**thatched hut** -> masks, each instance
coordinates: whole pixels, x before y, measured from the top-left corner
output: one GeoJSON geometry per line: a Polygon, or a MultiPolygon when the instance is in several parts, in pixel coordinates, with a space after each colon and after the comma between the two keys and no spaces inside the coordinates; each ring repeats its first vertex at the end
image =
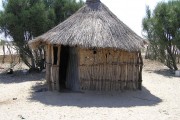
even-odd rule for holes
{"type": "Polygon", "coordinates": [[[29,44],[32,48],[36,48],[40,45],[46,45],[46,78],[49,85],[49,90],[60,90],[66,88],[74,90],[98,90],[117,91],[127,89],[133,89],[131,90],[141,89],[142,77],[142,65],[143,63],[140,51],[144,43],[143,39],[136,34],[127,26],[121,21],[99,0],[86,0],[86,4],[79,10],[73,15],[66,20],[44,34],[30,41],[29,44]]]}

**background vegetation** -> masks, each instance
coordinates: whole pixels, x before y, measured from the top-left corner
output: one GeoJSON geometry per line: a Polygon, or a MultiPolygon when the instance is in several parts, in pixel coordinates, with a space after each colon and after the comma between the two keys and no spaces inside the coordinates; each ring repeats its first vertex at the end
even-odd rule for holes
{"type": "Polygon", "coordinates": [[[4,10],[0,12],[0,32],[4,32],[6,36],[11,36],[13,40],[14,45],[16,46],[19,52],[21,58],[26,65],[31,69],[42,69],[45,67],[43,63],[44,63],[44,49],[45,48],[41,47],[37,50],[33,52],[32,51],[27,44],[29,40],[33,39],[33,38],[42,34],[50,29],[59,23],[63,21],[68,17],[78,10],[84,3],[80,0],[79,2],[76,2],[76,0],[3,0],[3,6],[4,10]]]}
{"type": "Polygon", "coordinates": [[[146,12],[146,17],[144,18],[142,23],[143,27],[143,30],[147,39],[150,41],[150,45],[148,47],[146,57],[147,58],[155,60],[158,60],[165,64],[168,67],[173,70],[177,70],[178,69],[177,64],[179,62],[180,48],[180,0],[175,0],[167,2],[162,2],[158,3],[154,11],[151,11],[148,6],[146,12]]]}

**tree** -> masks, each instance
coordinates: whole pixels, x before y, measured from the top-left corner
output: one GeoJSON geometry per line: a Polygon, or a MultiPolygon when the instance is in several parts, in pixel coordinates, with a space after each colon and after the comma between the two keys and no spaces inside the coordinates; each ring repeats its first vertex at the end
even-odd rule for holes
{"type": "Polygon", "coordinates": [[[152,57],[151,55],[151,59],[154,59],[159,60],[171,69],[176,70],[178,69],[176,60],[177,58],[178,50],[180,50],[180,1],[178,0],[173,0],[175,1],[170,1],[166,3],[167,2],[162,2],[158,3],[152,14],[151,11],[148,6],[146,12],[146,16],[143,20],[143,29],[146,34],[145,35],[150,42],[149,50],[150,50],[152,57]]]}
{"type": "Polygon", "coordinates": [[[77,11],[77,10],[85,3],[81,0],[78,2],[75,1],[77,0],[54,0],[53,6],[55,11],[56,17],[56,21],[55,21],[57,25],[59,22],[62,22],[67,18],[77,11]]]}
{"type": "Polygon", "coordinates": [[[55,19],[55,24],[59,24],[59,23],[64,21],[67,18],[77,11],[78,9],[84,5],[84,2],[81,0],[78,1],[80,2],[76,2],[76,0],[44,0],[45,5],[47,9],[52,8],[54,9],[56,20],[55,19]]]}
{"type": "Polygon", "coordinates": [[[27,44],[29,40],[36,36],[41,34],[45,31],[49,29],[54,25],[55,15],[52,10],[46,10],[45,7],[44,3],[40,0],[5,0],[4,3],[4,11],[1,11],[0,16],[0,26],[1,32],[5,32],[6,35],[10,35],[12,37],[15,44],[19,50],[20,56],[23,61],[29,68],[34,69],[38,67],[36,62],[37,62],[32,52],[29,48],[28,44],[27,44]],[[29,57],[31,60],[31,62],[29,62],[29,57]]]}
{"type": "Polygon", "coordinates": [[[0,32],[4,32],[7,37],[8,35],[12,37],[15,44],[19,50],[19,51],[21,58],[26,65],[31,69],[35,69],[40,67],[42,66],[38,63],[40,58],[40,62],[43,59],[41,54],[39,58],[38,57],[38,53],[43,53],[43,47],[39,48],[34,54],[27,44],[29,40],[33,39],[33,38],[42,34],[54,26],[61,21],[65,20],[68,16],[65,14],[70,13],[66,11],[71,11],[71,13],[75,12],[81,5],[81,2],[76,3],[75,0],[4,0],[3,3],[4,10],[0,12],[0,32]],[[58,8],[59,3],[60,5],[64,7],[58,9],[58,8]],[[58,16],[59,14],[63,14],[65,16],[58,16]]]}

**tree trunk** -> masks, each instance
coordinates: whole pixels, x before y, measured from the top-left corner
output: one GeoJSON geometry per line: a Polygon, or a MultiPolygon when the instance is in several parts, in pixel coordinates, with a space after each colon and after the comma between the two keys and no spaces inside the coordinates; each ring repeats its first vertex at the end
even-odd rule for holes
{"type": "Polygon", "coordinates": [[[5,45],[3,45],[3,57],[2,62],[4,65],[5,53],[5,45]]]}
{"type": "Polygon", "coordinates": [[[171,66],[171,67],[168,68],[175,70],[178,70],[176,62],[176,57],[173,53],[171,49],[173,47],[168,48],[170,47],[167,47],[167,50],[169,57],[171,61],[170,60],[171,64],[170,62],[171,66]]]}

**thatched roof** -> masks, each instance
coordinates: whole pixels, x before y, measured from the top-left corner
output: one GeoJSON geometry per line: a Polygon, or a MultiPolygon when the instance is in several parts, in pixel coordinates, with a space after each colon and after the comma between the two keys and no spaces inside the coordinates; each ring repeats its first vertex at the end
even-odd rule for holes
{"type": "Polygon", "coordinates": [[[47,32],[40,36],[29,42],[30,47],[35,47],[42,43],[56,44],[60,44],[74,46],[78,46],[88,48],[114,48],[121,49],[129,51],[139,51],[143,45],[144,40],[135,33],[127,26],[114,15],[104,4],[99,1],[101,0],[87,0],[85,5],[81,8],[74,14],[66,20],[47,32]]]}

